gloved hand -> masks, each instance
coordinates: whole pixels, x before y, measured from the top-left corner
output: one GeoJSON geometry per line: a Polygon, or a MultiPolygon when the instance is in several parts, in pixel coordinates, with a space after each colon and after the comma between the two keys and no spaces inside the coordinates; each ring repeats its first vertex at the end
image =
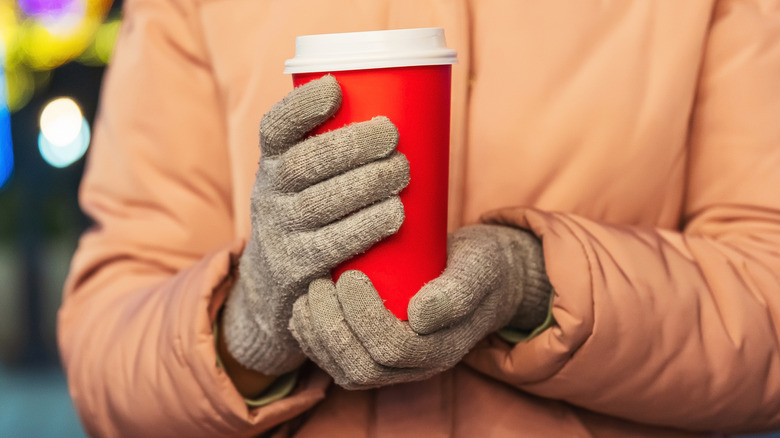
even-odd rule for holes
{"type": "Polygon", "coordinates": [[[324,278],[313,281],[307,294],[300,297],[295,303],[290,328],[305,353],[333,377],[336,383],[347,389],[362,389],[424,379],[454,366],[480,339],[511,322],[520,329],[533,329],[546,319],[552,288],[545,273],[540,240],[523,230],[497,225],[477,225],[460,229],[449,240],[447,267],[441,276],[428,283],[412,298],[408,310],[409,322],[400,321],[386,309],[367,276],[357,270],[343,273],[336,284],[324,278]]]}
{"type": "Polygon", "coordinates": [[[251,235],[239,263],[237,280],[226,303],[222,322],[227,350],[242,366],[269,375],[278,375],[296,368],[305,358],[287,328],[295,299],[304,293],[312,280],[327,275],[332,268],[398,230],[404,218],[403,207],[397,195],[409,182],[409,170],[406,158],[394,150],[398,140],[397,130],[387,118],[379,117],[309,138],[305,135],[333,115],[341,103],[341,88],[331,75],[296,88],[265,115],[260,124],[261,159],[251,198],[251,235]]]}

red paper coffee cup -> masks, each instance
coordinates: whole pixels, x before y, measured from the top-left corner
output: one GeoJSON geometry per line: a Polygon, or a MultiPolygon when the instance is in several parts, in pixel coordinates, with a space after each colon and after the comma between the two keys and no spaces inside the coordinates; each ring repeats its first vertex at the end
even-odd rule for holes
{"type": "Polygon", "coordinates": [[[296,56],[285,63],[285,73],[292,73],[294,86],[298,86],[327,74],[332,74],[339,81],[343,96],[342,105],[334,116],[311,134],[332,130],[354,122],[366,121],[380,115],[388,117],[399,130],[398,150],[406,156],[410,164],[410,183],[400,194],[405,213],[405,219],[399,231],[361,254],[335,268],[332,273],[334,281],[346,270],[359,270],[367,275],[390,311],[400,319],[406,320],[409,300],[427,282],[439,276],[446,266],[447,212],[451,78],[451,65],[457,61],[455,51],[446,48],[443,30],[438,27],[381,31],[301,36],[296,38],[296,56]]]}

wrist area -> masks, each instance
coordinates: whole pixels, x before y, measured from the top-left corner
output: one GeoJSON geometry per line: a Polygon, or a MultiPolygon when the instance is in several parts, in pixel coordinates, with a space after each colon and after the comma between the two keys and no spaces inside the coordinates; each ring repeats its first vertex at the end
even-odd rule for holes
{"type": "Polygon", "coordinates": [[[221,331],[224,341],[226,352],[245,369],[271,376],[280,376],[297,368],[304,362],[305,357],[286,327],[277,327],[271,304],[262,303],[257,294],[250,292],[251,285],[240,274],[229,295],[221,316],[221,331]]]}
{"type": "Polygon", "coordinates": [[[516,344],[522,342],[531,340],[555,324],[555,320],[552,312],[554,299],[554,290],[550,295],[545,319],[538,325],[529,329],[521,329],[513,326],[512,322],[500,329],[496,331],[496,334],[505,341],[511,344],[516,344]]]}
{"type": "Polygon", "coordinates": [[[539,241],[538,252],[534,251],[534,255],[525,260],[522,298],[513,317],[509,322],[508,326],[524,331],[529,332],[544,324],[550,315],[553,290],[545,271],[541,245],[539,241]]]}
{"type": "Polygon", "coordinates": [[[212,331],[214,337],[217,362],[217,366],[225,371],[236,389],[243,398],[246,404],[251,407],[258,407],[267,405],[283,398],[291,393],[297,381],[298,369],[277,377],[268,375],[246,368],[235,359],[228,351],[221,328],[222,320],[222,313],[221,311],[213,326],[212,331]]]}
{"type": "Polygon", "coordinates": [[[554,292],[545,269],[542,241],[535,235],[523,229],[504,225],[487,225],[495,228],[501,239],[501,246],[507,259],[508,275],[508,286],[514,290],[514,294],[519,297],[519,302],[514,306],[515,310],[505,325],[527,334],[542,326],[550,318],[551,302],[554,292]]]}

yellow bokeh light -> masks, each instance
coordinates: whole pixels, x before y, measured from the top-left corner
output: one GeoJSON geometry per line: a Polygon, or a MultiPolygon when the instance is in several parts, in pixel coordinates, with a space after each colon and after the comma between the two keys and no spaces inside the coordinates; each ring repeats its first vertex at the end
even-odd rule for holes
{"type": "Polygon", "coordinates": [[[70,98],[62,97],[49,102],[44,108],[41,114],[40,121],[40,125],[41,131],[46,139],[54,146],[64,146],[70,144],[79,136],[82,126],[83,116],[78,104],[70,98]]]}
{"type": "Polygon", "coordinates": [[[16,30],[17,24],[17,17],[13,2],[8,0],[0,0],[0,36],[7,45],[8,41],[11,39],[12,35],[16,30]]]}
{"type": "Polygon", "coordinates": [[[46,13],[32,13],[28,17],[14,0],[0,0],[0,42],[5,48],[5,58],[3,64],[7,79],[9,108],[13,112],[24,106],[40,86],[45,84],[45,73],[77,58],[88,65],[101,66],[107,63],[111,53],[119,24],[118,19],[101,25],[114,0],[75,0],[67,11],[54,15],[46,13]]]}
{"type": "Polygon", "coordinates": [[[97,66],[106,65],[110,60],[119,31],[121,25],[121,21],[117,19],[107,21],[99,26],[92,42],[78,57],[76,61],[89,66],[97,66]]]}
{"type": "Polygon", "coordinates": [[[24,51],[26,64],[35,69],[41,70],[54,68],[78,56],[89,44],[95,30],[99,24],[98,20],[85,18],[82,24],[77,27],[66,37],[54,34],[46,27],[36,22],[24,27],[21,36],[21,43],[24,51]]]}
{"type": "Polygon", "coordinates": [[[5,70],[5,75],[7,90],[8,108],[13,112],[21,108],[29,102],[33,94],[35,86],[33,74],[28,70],[17,65],[5,70]]]}
{"type": "Polygon", "coordinates": [[[103,63],[108,63],[120,29],[121,22],[118,20],[111,20],[101,25],[96,34],[95,39],[95,48],[97,56],[103,63]]]}

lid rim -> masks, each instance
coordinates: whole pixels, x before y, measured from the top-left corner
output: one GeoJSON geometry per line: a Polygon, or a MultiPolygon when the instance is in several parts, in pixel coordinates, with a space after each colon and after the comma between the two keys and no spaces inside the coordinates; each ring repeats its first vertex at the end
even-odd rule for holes
{"type": "Polygon", "coordinates": [[[300,36],[296,38],[296,52],[294,57],[285,61],[284,73],[306,73],[400,67],[407,66],[442,65],[457,63],[457,54],[455,50],[447,48],[442,28],[430,27],[423,28],[383,30],[363,32],[338,33],[300,36]]]}
{"type": "Polygon", "coordinates": [[[286,66],[283,72],[285,74],[318,73],[338,72],[343,71],[366,70],[392,68],[438,66],[451,65],[457,64],[457,62],[445,61],[431,61],[423,63],[404,62],[402,63],[369,63],[353,64],[341,63],[330,66],[320,64],[311,67],[303,66],[286,66]]]}

